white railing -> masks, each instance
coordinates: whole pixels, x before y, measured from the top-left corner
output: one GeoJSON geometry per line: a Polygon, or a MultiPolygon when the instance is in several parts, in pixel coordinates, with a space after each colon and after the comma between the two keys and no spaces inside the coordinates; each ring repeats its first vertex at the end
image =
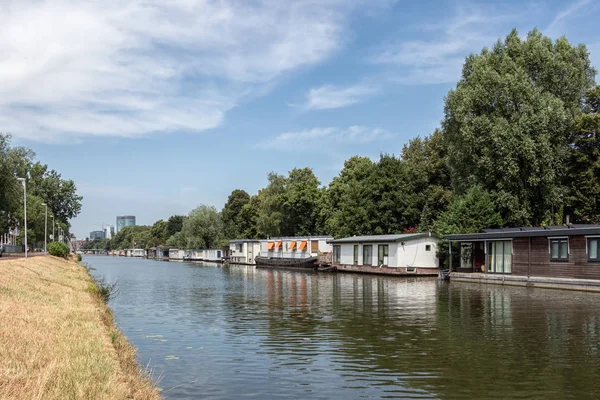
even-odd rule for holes
{"type": "Polygon", "coordinates": [[[311,254],[312,253],[300,251],[289,252],[267,251],[261,251],[260,254],[261,257],[277,258],[300,259],[308,258],[312,257],[311,254]]]}

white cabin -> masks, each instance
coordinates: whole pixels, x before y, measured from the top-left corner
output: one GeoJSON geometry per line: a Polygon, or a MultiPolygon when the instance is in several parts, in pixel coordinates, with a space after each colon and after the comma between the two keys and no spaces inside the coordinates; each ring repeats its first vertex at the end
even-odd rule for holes
{"type": "Polygon", "coordinates": [[[330,236],[306,236],[304,237],[286,237],[266,239],[260,241],[260,256],[268,258],[277,258],[298,259],[314,257],[332,252],[332,246],[328,242],[334,238],[330,236]]]}
{"type": "Polygon", "coordinates": [[[261,244],[259,240],[251,239],[238,239],[236,240],[230,240],[230,262],[236,264],[240,264],[255,265],[255,257],[260,254],[261,244]]]}
{"type": "Polygon", "coordinates": [[[221,249],[209,249],[207,250],[203,250],[204,256],[203,260],[206,261],[221,262],[223,259],[223,250],[221,249]]]}
{"type": "Polygon", "coordinates": [[[132,252],[132,256],[135,257],[146,257],[146,250],[144,249],[133,249],[132,252]]]}
{"type": "Polygon", "coordinates": [[[429,233],[416,233],[413,234],[377,235],[369,236],[358,236],[339,239],[329,241],[333,246],[333,264],[341,271],[367,272],[393,274],[419,274],[436,275],[439,264],[437,253],[439,238],[429,233]]]}
{"type": "Polygon", "coordinates": [[[185,252],[184,250],[174,249],[170,249],[169,252],[169,259],[172,260],[183,260],[185,256],[185,252]]]}

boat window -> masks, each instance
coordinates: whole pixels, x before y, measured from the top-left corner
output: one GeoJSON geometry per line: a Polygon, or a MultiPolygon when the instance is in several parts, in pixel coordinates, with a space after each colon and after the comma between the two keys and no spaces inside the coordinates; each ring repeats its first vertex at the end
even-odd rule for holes
{"type": "Polygon", "coordinates": [[[562,239],[550,239],[550,261],[568,261],[568,238],[562,239]]]}
{"type": "Polygon", "coordinates": [[[306,251],[307,243],[307,241],[302,241],[300,245],[299,250],[304,251],[306,251]]]}
{"type": "Polygon", "coordinates": [[[296,241],[292,241],[289,247],[290,250],[296,250],[297,241],[296,243],[296,241]]]}
{"type": "Polygon", "coordinates": [[[600,241],[600,238],[589,238],[588,241],[588,261],[600,261],[600,257],[598,253],[598,245],[600,241]]]}
{"type": "Polygon", "coordinates": [[[372,245],[363,245],[363,265],[368,265],[368,266],[372,265],[372,245]]]}
{"type": "Polygon", "coordinates": [[[273,250],[274,246],[274,242],[268,242],[266,249],[269,250],[273,250]]]}
{"type": "Polygon", "coordinates": [[[275,249],[281,249],[282,247],[282,242],[280,241],[275,244],[275,249]]]}

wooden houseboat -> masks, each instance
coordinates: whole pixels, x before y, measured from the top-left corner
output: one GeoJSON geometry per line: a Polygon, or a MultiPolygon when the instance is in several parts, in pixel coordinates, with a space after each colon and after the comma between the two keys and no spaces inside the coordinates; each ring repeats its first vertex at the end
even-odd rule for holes
{"type": "Polygon", "coordinates": [[[308,236],[304,237],[289,237],[273,238],[260,241],[261,252],[255,257],[256,267],[279,267],[309,269],[314,269],[318,267],[317,261],[319,256],[331,252],[331,245],[327,242],[333,239],[331,236],[308,236]]]}
{"type": "Polygon", "coordinates": [[[230,240],[230,257],[229,262],[233,264],[256,265],[255,257],[260,254],[261,245],[259,240],[253,239],[237,239],[235,240],[230,240]]]}
{"type": "Polygon", "coordinates": [[[487,229],[480,233],[447,235],[450,245],[450,280],[455,281],[476,281],[490,283],[544,287],[550,288],[557,287],[595,291],[600,291],[600,225],[580,225],[571,224],[564,226],[527,227],[496,229],[487,229]]]}
{"type": "Polygon", "coordinates": [[[346,272],[356,272],[395,275],[406,275],[437,276],[439,272],[439,263],[437,252],[439,238],[431,233],[416,233],[412,234],[403,234],[360,236],[336,239],[329,241],[333,246],[332,266],[339,271],[346,272]]]}

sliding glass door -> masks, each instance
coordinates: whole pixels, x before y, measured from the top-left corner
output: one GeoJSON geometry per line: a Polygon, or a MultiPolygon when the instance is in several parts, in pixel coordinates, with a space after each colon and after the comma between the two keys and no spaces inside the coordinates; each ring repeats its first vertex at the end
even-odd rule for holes
{"type": "Polygon", "coordinates": [[[487,268],[487,272],[491,273],[508,274],[512,274],[512,242],[508,240],[506,241],[488,241],[487,255],[488,263],[487,268]]]}

